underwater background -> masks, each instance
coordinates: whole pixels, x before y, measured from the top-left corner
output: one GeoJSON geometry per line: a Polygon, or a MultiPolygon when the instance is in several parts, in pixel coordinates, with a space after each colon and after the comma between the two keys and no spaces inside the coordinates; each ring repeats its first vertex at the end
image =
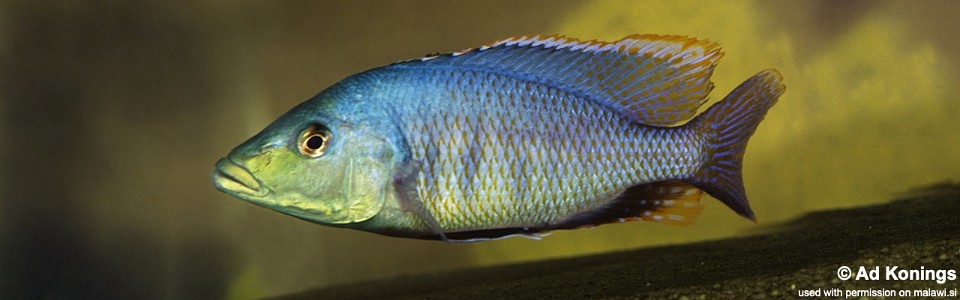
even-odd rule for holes
{"type": "Polygon", "coordinates": [[[275,295],[367,279],[682,243],[744,235],[814,210],[867,205],[917,186],[960,179],[960,26],[960,3],[953,1],[663,1],[287,1],[283,2],[159,1],[0,1],[0,295],[28,297],[73,297],[244,298],[275,295]],[[403,239],[316,225],[242,202],[217,191],[209,178],[217,159],[287,110],[346,76],[391,62],[482,45],[507,36],[557,33],[579,38],[612,41],[634,33],[681,34],[719,42],[726,53],[715,70],[710,105],[760,69],[777,68],[783,75],[788,89],[751,138],[744,164],[745,187],[761,225],[746,221],[712,198],[704,197],[705,208],[694,225],[678,227],[640,222],[553,233],[541,241],[518,238],[464,245],[403,239]]]}

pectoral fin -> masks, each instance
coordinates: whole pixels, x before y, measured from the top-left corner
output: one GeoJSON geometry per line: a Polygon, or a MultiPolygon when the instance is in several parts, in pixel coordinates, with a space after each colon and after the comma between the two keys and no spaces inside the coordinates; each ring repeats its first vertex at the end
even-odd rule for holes
{"type": "Polygon", "coordinates": [[[436,218],[430,212],[419,196],[417,185],[417,179],[420,169],[421,163],[414,160],[409,161],[409,162],[402,164],[393,179],[393,183],[401,211],[410,213],[416,216],[428,226],[434,234],[438,235],[441,240],[447,242],[448,240],[436,218]]]}

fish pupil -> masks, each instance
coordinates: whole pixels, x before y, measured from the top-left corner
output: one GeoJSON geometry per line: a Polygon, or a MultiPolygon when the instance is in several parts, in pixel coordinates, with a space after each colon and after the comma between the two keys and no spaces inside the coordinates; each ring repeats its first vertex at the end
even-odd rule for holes
{"type": "Polygon", "coordinates": [[[306,145],[309,149],[316,150],[320,149],[323,146],[324,140],[321,136],[317,135],[313,135],[308,138],[306,142],[306,145]]]}

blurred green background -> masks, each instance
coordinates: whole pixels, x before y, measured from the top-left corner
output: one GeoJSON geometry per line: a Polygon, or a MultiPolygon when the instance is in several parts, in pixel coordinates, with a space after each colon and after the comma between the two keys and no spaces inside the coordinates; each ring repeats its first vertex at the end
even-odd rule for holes
{"type": "Polygon", "coordinates": [[[560,33],[583,39],[615,40],[633,33],[682,34],[720,42],[727,53],[714,73],[714,102],[760,69],[777,68],[783,73],[788,90],[757,131],[746,154],[745,183],[753,207],[762,224],[776,224],[812,210],[864,205],[882,201],[914,186],[960,178],[960,32],[960,2],[948,1],[255,1],[0,1],[0,286],[0,295],[61,298],[68,297],[244,298],[289,293],[320,286],[399,275],[729,237],[759,229],[711,198],[696,224],[682,228],[639,222],[555,233],[541,241],[515,239],[469,244],[407,240],[315,225],[241,202],[215,190],[209,178],[215,161],[291,107],[350,74],[428,53],[477,46],[512,35],[560,33]]]}

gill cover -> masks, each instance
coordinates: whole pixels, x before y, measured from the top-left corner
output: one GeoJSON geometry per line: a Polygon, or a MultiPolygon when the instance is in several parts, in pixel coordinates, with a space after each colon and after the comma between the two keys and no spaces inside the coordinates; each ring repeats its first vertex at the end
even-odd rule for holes
{"type": "Polygon", "coordinates": [[[368,220],[376,215],[381,211],[388,196],[393,171],[392,152],[384,140],[365,134],[357,134],[349,135],[339,139],[335,153],[321,159],[329,159],[332,168],[325,170],[316,170],[321,174],[313,173],[318,177],[323,178],[325,188],[321,188],[326,194],[316,195],[314,202],[326,204],[329,208],[323,213],[314,216],[315,221],[330,224],[345,224],[356,223],[368,220]]]}

